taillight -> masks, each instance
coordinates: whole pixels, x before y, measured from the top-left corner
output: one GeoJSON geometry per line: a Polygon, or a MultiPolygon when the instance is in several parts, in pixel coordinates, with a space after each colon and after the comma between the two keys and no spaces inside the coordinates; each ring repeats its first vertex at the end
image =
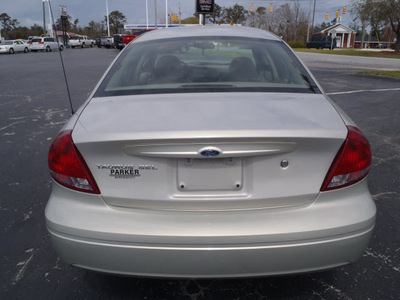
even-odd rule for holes
{"type": "Polygon", "coordinates": [[[44,42],[42,41],[40,42],[38,43],[40,44],[44,44],[44,42]]]}
{"type": "Polygon", "coordinates": [[[67,130],[60,132],[51,145],[48,156],[48,162],[51,174],[54,180],[62,185],[75,190],[97,194],[101,194],[94,179],[83,158],[74,144],[71,136],[72,130],[67,130]]]}
{"type": "Polygon", "coordinates": [[[336,156],[331,166],[321,187],[321,191],[326,191],[345,187],[360,181],[367,176],[371,163],[371,149],[368,141],[359,129],[353,126],[347,126],[348,130],[348,134],[346,139],[336,156]]]}

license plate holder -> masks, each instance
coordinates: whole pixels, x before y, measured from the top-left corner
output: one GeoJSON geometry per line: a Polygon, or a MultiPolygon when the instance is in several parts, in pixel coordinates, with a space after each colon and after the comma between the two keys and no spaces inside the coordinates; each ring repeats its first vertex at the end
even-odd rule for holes
{"type": "Polygon", "coordinates": [[[177,181],[178,189],[182,191],[230,191],[241,190],[243,182],[242,158],[228,158],[218,159],[214,158],[210,159],[191,159],[178,159],[178,176],[177,181]]]}

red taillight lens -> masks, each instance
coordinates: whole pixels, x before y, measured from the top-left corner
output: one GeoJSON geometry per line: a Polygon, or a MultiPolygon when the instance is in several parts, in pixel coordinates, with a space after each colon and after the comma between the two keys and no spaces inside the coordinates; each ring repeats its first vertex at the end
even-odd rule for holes
{"type": "Polygon", "coordinates": [[[42,41],[40,42],[38,43],[40,44],[44,44],[44,42],[42,41]]]}
{"type": "Polygon", "coordinates": [[[71,136],[72,130],[67,130],[58,134],[58,135],[51,145],[48,156],[48,162],[51,174],[55,181],[66,187],[80,191],[89,193],[100,194],[98,187],[84,160],[73,142],[71,136]]]}
{"type": "Polygon", "coordinates": [[[371,149],[368,141],[359,129],[353,126],[347,126],[348,130],[348,134],[346,139],[335,158],[329,170],[321,188],[321,191],[326,191],[345,187],[360,181],[368,174],[371,163],[371,149]]]}

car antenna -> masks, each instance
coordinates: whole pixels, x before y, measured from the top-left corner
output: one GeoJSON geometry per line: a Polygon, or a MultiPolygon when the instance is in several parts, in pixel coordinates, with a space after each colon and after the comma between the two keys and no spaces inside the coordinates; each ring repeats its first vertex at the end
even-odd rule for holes
{"type": "MultiPolygon", "coordinates": [[[[64,64],[63,60],[62,51],[60,51],[60,43],[57,32],[57,26],[56,28],[55,23],[52,9],[50,0],[48,1],[52,23],[53,28],[55,28],[56,30],[56,39],[58,47],[59,53],[60,58],[63,71],[64,78],[67,90],[68,97],[70,105],[72,115],[75,113],[73,108],[71,96],[67,78],[64,64]]],[[[45,27],[44,30],[45,31],[46,31],[45,27]]]]}

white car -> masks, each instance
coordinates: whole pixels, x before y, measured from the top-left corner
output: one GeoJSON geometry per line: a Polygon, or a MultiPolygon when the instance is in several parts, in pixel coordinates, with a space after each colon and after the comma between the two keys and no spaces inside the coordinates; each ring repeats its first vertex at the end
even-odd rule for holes
{"type": "Polygon", "coordinates": [[[30,42],[29,49],[34,52],[40,51],[44,51],[49,52],[53,50],[56,50],[63,51],[64,47],[62,43],[57,42],[55,38],[49,37],[33,37],[30,42]]]}
{"type": "Polygon", "coordinates": [[[72,48],[79,47],[84,48],[87,46],[94,47],[95,43],[95,41],[90,39],[86,36],[71,36],[69,39],[69,43],[71,47],[72,48]]]}
{"type": "Polygon", "coordinates": [[[47,226],[54,246],[61,259],[72,265],[96,271],[128,275],[182,278],[242,277],[300,273],[326,269],[354,262],[363,255],[374,230],[376,207],[367,187],[367,176],[371,163],[371,151],[367,139],[351,120],[333,103],[328,99],[315,79],[287,45],[275,35],[255,28],[223,26],[196,26],[152,31],[137,38],[123,50],[88,99],[58,134],[49,150],[49,166],[53,181],[53,188],[45,211],[47,226]]]}
{"type": "Polygon", "coordinates": [[[6,53],[13,54],[16,52],[23,52],[28,53],[29,51],[29,46],[25,43],[23,41],[17,40],[7,40],[0,43],[0,53],[6,53]]]}

